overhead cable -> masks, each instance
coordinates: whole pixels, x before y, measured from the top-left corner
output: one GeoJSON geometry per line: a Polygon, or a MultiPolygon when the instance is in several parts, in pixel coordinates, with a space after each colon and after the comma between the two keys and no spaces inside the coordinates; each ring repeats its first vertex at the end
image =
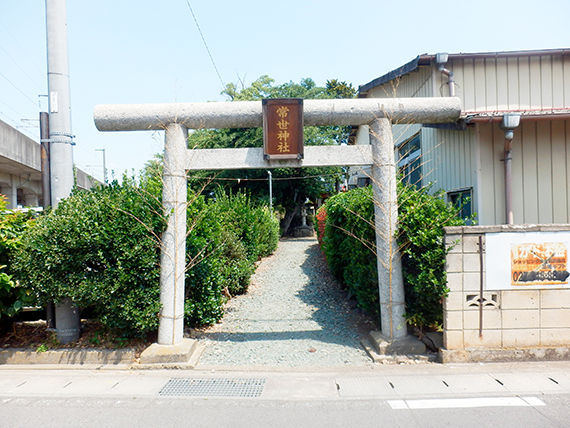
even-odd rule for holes
{"type": "Polygon", "coordinates": [[[189,8],[201,37],[214,68],[222,85],[223,88],[227,87],[226,86],[219,72],[215,62],[206,42],[205,38],[198,23],[197,19],[190,4],[189,0],[185,0],[189,8]]]}

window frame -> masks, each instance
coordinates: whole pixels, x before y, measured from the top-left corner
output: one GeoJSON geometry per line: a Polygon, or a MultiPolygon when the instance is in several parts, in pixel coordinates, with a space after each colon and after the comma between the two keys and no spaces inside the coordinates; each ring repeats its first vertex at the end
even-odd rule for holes
{"type": "Polygon", "coordinates": [[[398,172],[402,175],[402,179],[409,184],[415,185],[418,189],[422,187],[422,167],[421,163],[416,167],[413,166],[415,161],[422,156],[421,131],[418,132],[398,145],[396,148],[398,160],[397,163],[398,172]],[[418,148],[412,151],[401,153],[407,146],[413,146],[416,141],[418,148]],[[412,177],[416,171],[420,174],[416,181],[412,181],[412,177]],[[401,171],[405,170],[405,172],[401,171]]]}

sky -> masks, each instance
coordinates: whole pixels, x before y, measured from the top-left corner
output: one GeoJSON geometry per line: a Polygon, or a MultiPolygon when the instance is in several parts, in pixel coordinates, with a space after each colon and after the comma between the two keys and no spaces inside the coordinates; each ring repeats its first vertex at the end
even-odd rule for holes
{"type": "MultiPolygon", "coordinates": [[[[138,173],[149,159],[163,150],[164,132],[98,132],[93,123],[94,106],[100,104],[228,101],[221,93],[227,83],[248,86],[261,75],[268,75],[279,84],[311,78],[321,87],[330,79],[345,81],[359,87],[425,53],[493,52],[519,50],[570,48],[568,25],[570,2],[566,0],[520,1],[504,0],[465,2],[354,0],[292,0],[284,1],[240,0],[199,1],[193,0],[67,0],[67,14],[72,116],[72,131],[75,136],[74,161],[77,166],[101,180],[103,175],[103,148],[109,176],[120,177],[125,171],[138,173]]],[[[48,111],[45,16],[45,0],[0,0],[0,119],[39,142],[39,111],[48,111]]]]}

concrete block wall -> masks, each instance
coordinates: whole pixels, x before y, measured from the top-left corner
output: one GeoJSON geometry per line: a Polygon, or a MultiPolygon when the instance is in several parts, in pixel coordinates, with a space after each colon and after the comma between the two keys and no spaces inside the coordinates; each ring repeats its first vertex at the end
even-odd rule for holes
{"type": "MultiPolygon", "coordinates": [[[[485,289],[485,274],[483,274],[483,287],[482,300],[480,295],[481,275],[481,261],[479,251],[479,236],[483,239],[483,256],[485,256],[485,233],[539,231],[549,232],[570,230],[570,225],[499,225],[495,226],[470,226],[445,228],[445,238],[446,246],[451,248],[447,256],[447,274],[449,294],[444,300],[444,347],[448,350],[461,350],[473,348],[515,349],[549,347],[570,347],[570,289],[558,288],[536,289],[522,289],[497,291],[485,289]],[[480,318],[480,308],[482,304],[482,318],[480,318]],[[483,331],[480,336],[480,325],[483,331]]],[[[485,257],[483,257],[483,273],[485,273],[485,257]]]]}

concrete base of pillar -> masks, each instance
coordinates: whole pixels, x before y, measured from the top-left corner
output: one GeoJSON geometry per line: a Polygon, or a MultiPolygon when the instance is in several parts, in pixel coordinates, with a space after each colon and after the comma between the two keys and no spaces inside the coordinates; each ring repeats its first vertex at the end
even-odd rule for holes
{"type": "Polygon", "coordinates": [[[182,363],[188,363],[199,348],[197,345],[197,341],[192,339],[184,339],[181,343],[174,345],[161,345],[156,342],[143,351],[140,357],[140,364],[159,364],[182,363]]]}
{"type": "Polygon", "coordinates": [[[380,355],[417,355],[426,353],[426,345],[414,336],[409,335],[401,339],[392,339],[388,338],[378,331],[371,331],[368,338],[375,351],[380,355]]]}
{"type": "Polygon", "coordinates": [[[64,299],[64,300],[55,306],[56,330],[56,334],[58,341],[62,344],[69,344],[79,340],[81,331],[81,322],[80,311],[69,297],[64,299]]]}

